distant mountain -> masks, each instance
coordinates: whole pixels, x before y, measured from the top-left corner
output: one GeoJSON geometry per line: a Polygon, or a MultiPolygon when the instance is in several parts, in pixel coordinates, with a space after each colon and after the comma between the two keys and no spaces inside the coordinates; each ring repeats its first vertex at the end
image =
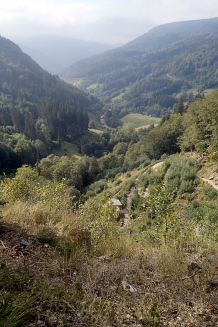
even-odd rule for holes
{"type": "Polygon", "coordinates": [[[132,111],[161,116],[170,110],[182,95],[183,100],[189,100],[197,93],[209,88],[217,88],[218,35],[218,18],[174,23],[159,26],[154,28],[147,33],[117,49],[111,50],[103,54],[94,56],[80,61],[74,64],[67,70],[61,74],[61,78],[70,81],[77,82],[79,87],[99,96],[102,100],[112,108],[112,114],[121,117],[128,112],[132,111]]]}
{"type": "Polygon", "coordinates": [[[95,113],[101,110],[101,104],[95,97],[61,80],[57,77],[44,70],[34,61],[27,55],[22,52],[18,46],[6,38],[0,37],[0,145],[0,167],[11,166],[16,167],[23,163],[34,163],[33,154],[37,146],[39,156],[50,153],[53,147],[62,141],[74,142],[86,133],[88,129],[88,111],[95,113]],[[28,155],[28,148],[31,154],[28,155]]]}
{"type": "MultiPolygon", "coordinates": [[[[47,70],[49,72],[53,74],[56,74],[64,70],[64,68],[59,61],[54,61],[56,60],[51,57],[50,57],[46,54],[42,52],[30,47],[23,44],[19,44],[19,46],[23,52],[27,54],[43,68],[47,70]]],[[[43,52],[43,47],[42,50],[43,52]]]]}
{"type": "Polygon", "coordinates": [[[100,43],[93,41],[86,41],[72,38],[68,38],[56,36],[46,36],[40,35],[27,38],[16,38],[14,41],[19,45],[21,49],[33,58],[38,64],[49,72],[55,74],[60,73],[75,62],[93,55],[102,53],[115,47],[115,46],[108,44],[100,43]]]}

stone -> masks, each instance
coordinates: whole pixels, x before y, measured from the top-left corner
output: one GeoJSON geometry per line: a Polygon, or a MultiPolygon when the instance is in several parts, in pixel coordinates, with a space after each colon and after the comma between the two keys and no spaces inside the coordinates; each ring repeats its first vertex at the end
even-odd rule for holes
{"type": "Polygon", "coordinates": [[[30,243],[24,240],[21,240],[20,242],[20,246],[25,247],[31,246],[30,245],[30,243]]]}
{"type": "Polygon", "coordinates": [[[129,290],[131,293],[136,292],[137,292],[137,289],[135,288],[131,285],[125,280],[123,280],[122,283],[121,283],[124,290],[129,290]]]}

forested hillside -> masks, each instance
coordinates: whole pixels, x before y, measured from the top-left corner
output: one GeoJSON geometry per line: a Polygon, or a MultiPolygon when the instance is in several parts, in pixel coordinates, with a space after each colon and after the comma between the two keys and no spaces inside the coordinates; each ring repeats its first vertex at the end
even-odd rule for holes
{"type": "Polygon", "coordinates": [[[217,271],[218,257],[218,151],[218,89],[208,96],[199,95],[186,106],[178,105],[171,116],[164,116],[159,126],[138,130],[127,124],[114,130],[108,130],[98,135],[98,142],[92,145],[95,150],[105,149],[104,155],[99,158],[85,156],[80,159],[66,156],[59,157],[52,155],[42,159],[33,167],[25,165],[19,168],[13,176],[2,176],[0,186],[1,219],[0,224],[0,326],[69,326],[148,326],[165,327],[176,325],[210,327],[216,326],[218,320],[217,299],[218,275],[217,271]]]}
{"type": "Polygon", "coordinates": [[[173,106],[178,102],[178,98],[182,97],[185,102],[191,99],[198,93],[210,88],[215,88],[217,84],[218,18],[204,20],[180,22],[163,25],[157,27],[133,41],[115,50],[109,51],[101,55],[91,57],[74,64],[60,76],[69,81],[77,81],[79,87],[99,96],[108,106],[112,110],[111,114],[120,118],[129,112],[135,112],[144,113],[160,117],[168,112],[172,111],[173,106]]]}
{"type": "Polygon", "coordinates": [[[197,96],[195,100],[191,101],[187,107],[184,107],[184,111],[180,113],[175,113],[170,116],[164,116],[160,124],[156,127],[152,126],[146,129],[135,130],[131,124],[127,124],[114,130],[107,130],[97,136],[86,144],[89,156],[85,156],[79,160],[74,157],[70,158],[66,156],[59,158],[57,156],[51,155],[41,160],[39,166],[41,176],[53,181],[60,182],[64,178],[67,185],[72,186],[78,190],[81,194],[95,195],[102,192],[107,184],[108,178],[115,178],[117,174],[127,172],[141,166],[146,166],[154,160],[159,160],[169,155],[187,151],[189,152],[196,151],[202,155],[203,153],[217,161],[218,133],[218,92],[217,90],[206,97],[201,95],[197,96]]]}
{"type": "Polygon", "coordinates": [[[53,76],[44,70],[29,57],[20,50],[19,47],[9,40],[0,36],[0,135],[1,168],[15,168],[24,163],[34,164],[36,160],[50,153],[53,147],[58,145],[63,140],[71,142],[75,141],[88,130],[88,111],[98,114],[101,110],[101,103],[94,97],[60,80],[57,76],[53,76]]]}

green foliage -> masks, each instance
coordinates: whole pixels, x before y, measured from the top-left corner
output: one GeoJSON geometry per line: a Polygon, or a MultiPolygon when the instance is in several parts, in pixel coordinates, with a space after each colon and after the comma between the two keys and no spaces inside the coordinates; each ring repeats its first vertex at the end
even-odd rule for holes
{"type": "MultiPolygon", "coordinates": [[[[0,46],[1,50],[0,61],[1,71],[0,82],[1,86],[0,107],[0,132],[4,132],[4,137],[9,137],[14,134],[19,134],[19,139],[16,145],[10,146],[15,153],[8,158],[4,153],[4,159],[1,163],[0,168],[7,168],[9,164],[12,168],[16,168],[24,164],[35,164],[37,157],[41,157],[50,152],[54,144],[52,141],[77,141],[88,129],[88,110],[98,115],[102,110],[102,104],[93,96],[91,96],[75,87],[60,80],[57,76],[53,76],[39,67],[32,59],[21,51],[19,47],[12,42],[0,36],[0,46]],[[37,146],[40,142],[44,144],[44,148],[37,146]]],[[[5,142],[0,139],[0,149],[3,148],[3,152],[8,152],[5,146],[5,142]]]]}
{"type": "Polygon", "coordinates": [[[99,180],[95,182],[88,187],[88,192],[87,190],[86,196],[87,198],[98,194],[102,192],[106,186],[107,185],[107,181],[106,179],[103,179],[99,180]]]}
{"type": "Polygon", "coordinates": [[[108,193],[99,199],[88,200],[82,209],[81,214],[89,217],[90,221],[87,227],[87,231],[91,232],[91,238],[92,250],[93,254],[97,255],[101,255],[104,251],[104,247],[109,239],[116,233],[117,227],[115,216],[114,208],[110,200],[110,194],[108,193]]]}
{"type": "Polygon", "coordinates": [[[116,195],[119,200],[120,200],[123,205],[125,205],[127,200],[127,194],[136,183],[135,180],[135,178],[130,178],[126,180],[121,186],[120,188],[119,186],[119,190],[118,192],[116,191],[117,194],[116,195]]]}
{"type": "Polygon", "coordinates": [[[88,58],[72,65],[69,70],[65,72],[65,77],[69,79],[82,79],[81,87],[98,96],[109,106],[112,123],[117,123],[116,118],[120,118],[131,112],[140,113],[159,117],[170,112],[178,101],[177,96],[183,93],[185,101],[192,100],[192,90],[200,92],[209,87],[213,87],[217,85],[217,64],[216,66],[218,45],[217,40],[217,18],[214,19],[188,22],[181,22],[159,26],[133,41],[122,47],[91,58],[88,58]],[[95,88],[90,88],[91,85],[95,85],[95,88]]]}
{"type": "Polygon", "coordinates": [[[218,193],[216,189],[214,189],[211,185],[207,184],[205,186],[204,184],[203,191],[204,193],[208,199],[216,199],[218,195],[218,193]]]}
{"type": "Polygon", "coordinates": [[[33,188],[35,189],[36,182],[38,177],[37,171],[33,169],[29,166],[22,166],[24,167],[18,169],[16,175],[13,179],[5,178],[3,182],[2,180],[1,187],[1,198],[6,202],[13,202],[16,200],[30,200],[30,202],[32,198],[34,193],[33,188]]]}
{"type": "Polygon", "coordinates": [[[148,212],[151,219],[157,219],[157,221],[161,221],[167,217],[169,214],[170,216],[171,205],[176,194],[176,189],[172,190],[166,189],[164,185],[163,184],[159,184],[152,190],[150,195],[146,198],[144,203],[142,206],[144,209],[145,207],[148,212]]]}
{"type": "Polygon", "coordinates": [[[93,182],[98,174],[99,174],[100,170],[97,160],[93,157],[84,156],[79,160],[73,156],[69,159],[66,155],[59,158],[53,155],[49,155],[47,158],[43,158],[40,162],[38,166],[40,171],[40,175],[48,179],[52,180],[56,182],[60,182],[64,179],[68,186],[71,186],[81,191],[93,182]]]}
{"type": "Polygon", "coordinates": [[[143,198],[140,196],[139,195],[137,190],[135,190],[132,195],[130,201],[129,207],[130,207],[129,211],[129,215],[130,215],[135,211],[141,210],[140,209],[143,202],[143,198]]]}
{"type": "Polygon", "coordinates": [[[196,149],[198,152],[202,153],[207,150],[209,144],[213,149],[213,150],[217,149],[218,143],[217,144],[218,136],[218,120],[217,116],[218,106],[218,92],[217,90],[212,93],[206,97],[202,96],[198,96],[188,107],[187,112],[184,116],[183,122],[184,130],[183,134],[180,136],[179,141],[180,147],[183,151],[188,150],[196,149]]]}
{"type": "Polygon", "coordinates": [[[2,201],[12,203],[16,201],[27,201],[33,203],[45,203],[57,208],[65,206],[69,204],[72,200],[69,195],[67,196],[67,186],[63,180],[60,182],[47,181],[37,175],[37,170],[28,166],[24,166],[19,168],[14,178],[5,178],[1,183],[1,191],[0,196],[2,201]]]}
{"type": "Polygon", "coordinates": [[[202,234],[206,235],[207,238],[216,242],[217,242],[218,238],[218,223],[217,219],[218,207],[217,192],[215,196],[213,191],[209,188],[204,185],[202,192],[202,196],[197,200],[193,200],[190,204],[183,208],[186,217],[190,220],[195,220],[199,223],[200,229],[202,234]]]}
{"type": "Polygon", "coordinates": [[[180,114],[183,115],[185,111],[185,107],[183,102],[182,99],[183,98],[180,98],[178,103],[177,104],[174,109],[174,113],[176,114],[180,114]]]}
{"type": "Polygon", "coordinates": [[[145,326],[148,327],[160,327],[159,323],[160,317],[159,313],[157,311],[157,305],[156,303],[154,304],[153,305],[150,311],[150,317],[152,321],[151,322],[150,321],[148,325],[145,326]]]}
{"type": "MultiPolygon", "coordinates": [[[[218,143],[217,142],[218,138],[217,105],[218,92],[215,91],[206,97],[202,96],[198,96],[193,102],[189,103],[187,111],[183,115],[179,114],[174,114],[170,116],[170,118],[164,121],[158,126],[146,131],[142,134],[138,131],[138,139],[133,133],[133,141],[129,143],[123,162],[123,166],[127,169],[133,169],[143,163],[143,161],[148,163],[148,160],[155,159],[159,159],[164,155],[172,154],[180,151],[196,149],[205,155],[211,160],[216,161],[218,143]]],[[[113,133],[110,142],[119,138],[120,129],[113,133]]],[[[192,188],[192,185],[188,186],[186,181],[183,184],[183,191],[187,188],[192,188]]]]}
{"type": "Polygon", "coordinates": [[[95,129],[96,127],[94,120],[90,120],[89,125],[88,123],[88,128],[91,129],[95,129]]]}
{"type": "Polygon", "coordinates": [[[181,195],[184,193],[188,192],[192,192],[194,188],[198,183],[198,179],[196,176],[197,171],[201,168],[199,163],[196,159],[180,157],[179,156],[175,156],[168,171],[166,178],[166,182],[167,187],[176,187],[178,191],[178,194],[181,195]]]}
{"type": "Polygon", "coordinates": [[[14,268],[12,268],[6,264],[2,263],[0,267],[0,282],[1,288],[4,288],[10,290],[21,290],[25,284],[29,283],[31,279],[31,272],[29,268],[22,265],[19,265],[14,268]]]}
{"type": "Polygon", "coordinates": [[[149,196],[145,199],[143,205],[142,203],[142,208],[147,211],[147,215],[150,220],[154,220],[154,224],[160,228],[161,229],[166,243],[169,236],[168,233],[170,229],[172,221],[173,203],[173,201],[176,195],[176,190],[175,188],[167,189],[163,183],[158,185],[151,191],[149,196]]]}
{"type": "Polygon", "coordinates": [[[23,300],[20,296],[19,299],[14,299],[13,301],[13,298],[9,296],[5,297],[0,291],[0,325],[3,327],[17,327],[22,326],[30,321],[31,317],[34,315],[33,300],[32,298],[24,299],[23,300]]]}
{"type": "Polygon", "coordinates": [[[42,228],[37,231],[37,238],[40,242],[45,243],[47,243],[53,246],[57,245],[58,241],[58,238],[56,234],[53,230],[46,228],[42,228]]]}
{"type": "Polygon", "coordinates": [[[167,160],[165,160],[163,164],[156,171],[151,168],[149,168],[144,172],[140,178],[139,183],[140,186],[144,191],[149,185],[151,189],[155,186],[161,183],[166,173],[170,166],[170,162],[167,160]]]}

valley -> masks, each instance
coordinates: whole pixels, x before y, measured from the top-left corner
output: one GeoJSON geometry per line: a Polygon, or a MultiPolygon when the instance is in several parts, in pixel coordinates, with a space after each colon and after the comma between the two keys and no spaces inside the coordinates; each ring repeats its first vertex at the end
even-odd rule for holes
{"type": "Polygon", "coordinates": [[[75,63],[59,77],[45,71],[10,40],[0,36],[0,327],[31,326],[65,327],[69,326],[112,327],[126,326],[149,327],[179,326],[196,327],[215,327],[218,322],[218,132],[217,44],[218,18],[174,23],[160,26],[123,46],[75,63]]]}

